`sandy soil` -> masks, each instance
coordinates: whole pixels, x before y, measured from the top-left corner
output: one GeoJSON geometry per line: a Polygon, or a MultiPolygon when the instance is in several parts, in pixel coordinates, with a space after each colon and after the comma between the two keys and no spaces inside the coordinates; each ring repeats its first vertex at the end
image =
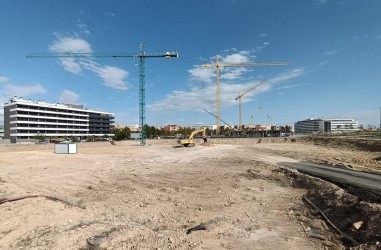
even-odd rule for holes
{"type": "MultiPolygon", "coordinates": [[[[113,145],[107,142],[93,143],[81,143],[77,145],[78,154],[54,154],[54,145],[0,146],[0,249],[333,249],[346,248],[342,242],[323,220],[314,216],[302,198],[309,191],[300,185],[296,188],[294,179],[275,163],[282,161],[308,160],[375,172],[380,172],[381,153],[347,148],[329,148],[305,142],[276,142],[269,143],[250,140],[241,141],[211,140],[206,144],[189,148],[177,147],[174,141],[158,141],[151,141],[144,147],[132,145],[132,141],[118,142],[113,145]],[[24,198],[16,201],[9,201],[13,198],[24,198]]],[[[344,190],[327,185],[341,195],[344,190]]],[[[371,241],[377,248],[376,241],[371,241]]],[[[371,204],[378,209],[378,205],[371,204]]]]}

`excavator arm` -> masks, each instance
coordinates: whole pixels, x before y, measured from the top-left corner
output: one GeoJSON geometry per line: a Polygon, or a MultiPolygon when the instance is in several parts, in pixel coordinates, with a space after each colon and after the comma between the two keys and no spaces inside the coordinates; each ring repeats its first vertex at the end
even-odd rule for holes
{"type": "Polygon", "coordinates": [[[186,147],[191,146],[195,146],[194,139],[193,139],[196,134],[201,133],[202,133],[203,139],[205,144],[206,140],[207,142],[206,132],[206,128],[200,128],[193,131],[192,132],[190,136],[186,139],[182,139],[178,140],[178,143],[186,147]]]}

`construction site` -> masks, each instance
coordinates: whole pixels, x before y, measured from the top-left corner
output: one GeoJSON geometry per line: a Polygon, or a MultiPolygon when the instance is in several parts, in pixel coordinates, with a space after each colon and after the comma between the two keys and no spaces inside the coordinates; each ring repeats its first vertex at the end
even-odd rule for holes
{"type": "Polygon", "coordinates": [[[381,229],[381,195],[379,175],[381,171],[381,150],[379,141],[319,138],[239,138],[235,139],[209,138],[206,142],[201,138],[194,138],[194,147],[185,147],[174,140],[147,140],[145,147],[137,146],[130,141],[78,143],[77,154],[54,154],[54,144],[36,145],[4,145],[0,147],[2,170],[0,174],[0,249],[331,249],[380,249],[381,229]],[[290,167],[301,165],[311,168],[323,165],[331,170],[330,175],[335,176],[332,170],[349,171],[349,183],[342,176],[332,179],[290,167]],[[355,180],[354,173],[374,174],[363,182],[355,180]]]}
{"type": "Polygon", "coordinates": [[[381,250],[381,132],[380,81],[381,1],[335,1],[331,0],[281,1],[226,0],[222,1],[87,1],[2,1],[2,29],[0,88],[0,250],[56,250],[225,249],[381,250]]]}
{"type": "MultiPolygon", "coordinates": [[[[251,116],[249,125],[242,123],[242,97],[270,82],[261,80],[235,97],[239,107],[239,124],[234,127],[223,120],[220,113],[220,67],[286,66],[286,62],[226,64],[220,63],[217,56],[215,63],[202,65],[202,68],[216,68],[216,113],[206,111],[216,119],[216,127],[213,136],[207,135],[205,126],[198,128],[178,139],[148,139],[146,131],[144,59],[150,57],[178,57],[177,51],[159,54],[146,54],[142,43],[140,54],[102,54],[97,56],[111,57],[115,56],[139,58],[139,111],[140,135],[134,140],[114,141],[50,143],[29,145],[13,143],[0,145],[2,171],[0,175],[0,249],[79,249],[83,250],[102,249],[381,249],[381,145],[379,139],[293,136],[291,126],[273,126],[270,115],[261,106],[251,116]],[[267,125],[255,125],[254,117],[258,112],[267,117],[267,125]],[[221,121],[227,129],[221,134],[221,121]]],[[[40,104],[30,102],[26,104],[15,98],[6,114],[5,135],[12,135],[14,140],[30,139],[43,129],[57,137],[70,135],[69,127],[47,127],[44,120],[41,125],[33,120],[33,127],[29,123],[27,109],[35,116],[39,116],[40,104]],[[8,117],[25,117],[23,123],[12,122],[8,117]]],[[[69,112],[85,116],[91,111],[64,107],[60,109],[44,104],[43,118],[50,119],[69,112]]],[[[93,124],[95,132],[101,125],[93,123],[100,117],[105,131],[92,136],[108,135],[114,114],[92,112],[92,120],[81,120],[93,124]]],[[[88,57],[89,53],[64,53],[61,54],[35,55],[31,57],[88,57]]],[[[90,133],[73,127],[79,138],[90,133]]]]}

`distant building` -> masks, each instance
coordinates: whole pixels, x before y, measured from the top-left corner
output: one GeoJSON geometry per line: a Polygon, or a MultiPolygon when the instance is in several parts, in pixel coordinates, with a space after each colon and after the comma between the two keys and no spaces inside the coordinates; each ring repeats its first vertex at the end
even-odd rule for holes
{"type": "Polygon", "coordinates": [[[294,128],[296,133],[315,133],[319,132],[326,133],[336,133],[349,132],[353,132],[358,130],[358,121],[351,119],[331,119],[313,118],[308,119],[296,122],[294,128]]]}
{"type": "Polygon", "coordinates": [[[130,130],[132,132],[140,132],[141,130],[139,125],[137,124],[133,125],[129,125],[127,126],[130,130]]]}
{"type": "Polygon", "coordinates": [[[173,125],[169,124],[164,126],[163,125],[162,130],[170,132],[175,132],[179,130],[179,126],[177,125],[173,125]]]}
{"type": "Polygon", "coordinates": [[[4,129],[2,128],[0,128],[0,138],[1,140],[4,136],[4,129]]]}
{"type": "Polygon", "coordinates": [[[324,131],[324,122],[321,118],[315,119],[316,118],[312,118],[304,120],[301,121],[297,121],[294,126],[295,132],[296,133],[313,133],[321,131],[324,131]]]}
{"type": "Polygon", "coordinates": [[[127,124],[129,125],[119,124],[115,124],[114,126],[113,124],[113,129],[118,129],[123,130],[125,128],[129,128],[131,132],[140,132],[140,130],[141,130],[139,125],[137,124],[133,125],[127,124]]]}
{"type": "Polygon", "coordinates": [[[121,130],[125,128],[126,127],[128,126],[121,124],[115,124],[111,127],[113,127],[113,129],[121,129],[121,130]]]}
{"type": "Polygon", "coordinates": [[[339,132],[337,133],[346,132],[351,132],[358,131],[358,121],[356,121],[352,119],[330,119],[325,122],[325,132],[333,132],[331,133],[339,132]]]}
{"type": "Polygon", "coordinates": [[[215,130],[217,127],[217,125],[208,125],[201,122],[200,122],[196,123],[197,124],[191,126],[192,129],[196,129],[205,128],[212,130],[215,130]]]}
{"type": "Polygon", "coordinates": [[[39,134],[51,138],[59,138],[72,136],[75,137],[96,136],[100,137],[105,135],[110,136],[115,136],[112,133],[112,125],[114,122],[114,114],[110,113],[84,109],[82,105],[59,104],[54,103],[52,104],[41,101],[24,100],[21,98],[14,97],[4,104],[4,138],[9,139],[13,142],[22,141],[27,141],[32,139],[39,134]]]}

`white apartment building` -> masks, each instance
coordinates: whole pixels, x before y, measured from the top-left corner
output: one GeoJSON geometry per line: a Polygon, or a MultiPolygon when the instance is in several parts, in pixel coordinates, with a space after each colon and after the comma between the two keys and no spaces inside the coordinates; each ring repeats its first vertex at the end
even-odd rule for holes
{"type": "Polygon", "coordinates": [[[8,102],[4,104],[4,139],[9,139],[13,142],[22,141],[27,141],[38,135],[41,135],[52,138],[60,138],[73,136],[75,137],[96,136],[100,137],[105,135],[109,136],[113,136],[112,131],[112,125],[114,122],[114,114],[110,113],[84,109],[82,105],[77,105],[53,103],[53,104],[42,101],[23,100],[22,98],[13,97],[8,102]]]}

